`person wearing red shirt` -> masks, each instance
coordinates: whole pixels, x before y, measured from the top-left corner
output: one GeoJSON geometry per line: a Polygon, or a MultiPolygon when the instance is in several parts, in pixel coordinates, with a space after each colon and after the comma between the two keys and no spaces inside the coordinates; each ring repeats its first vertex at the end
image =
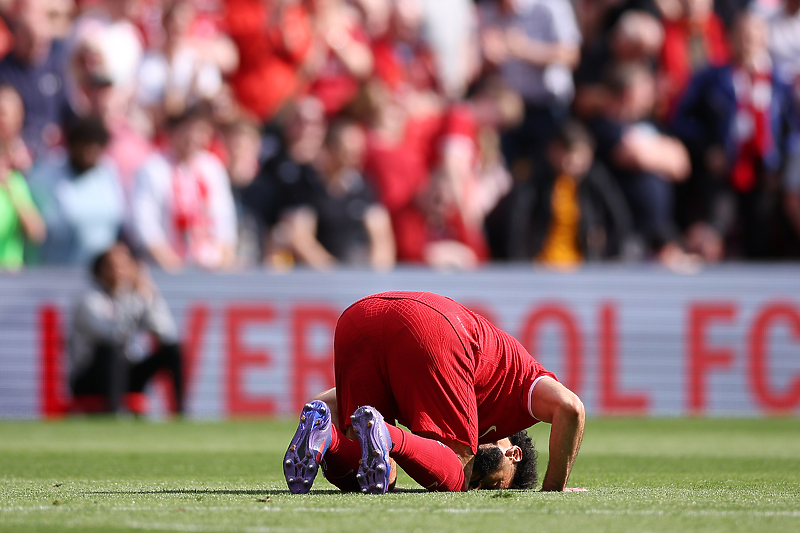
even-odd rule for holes
{"type": "Polygon", "coordinates": [[[284,470],[291,492],[308,492],[323,458],[326,479],[342,489],[384,494],[391,484],[392,459],[420,484],[430,490],[458,492],[469,489],[530,488],[536,484],[535,453],[524,430],[540,421],[551,423],[549,463],[542,487],[543,491],[565,491],[569,475],[580,446],[584,425],[584,408],[579,398],[556,380],[555,375],[545,370],[512,336],[493,326],[488,320],[450,299],[433,293],[395,291],[368,296],[351,305],[339,318],[334,337],[335,388],[320,394],[304,408],[299,428],[284,459],[284,470]],[[408,432],[394,425],[396,421],[410,428],[408,432]]]}
{"type": "Polygon", "coordinates": [[[494,198],[490,190],[483,190],[479,162],[479,125],[472,107],[468,104],[457,104],[450,107],[438,122],[438,128],[430,142],[434,148],[428,159],[431,170],[430,179],[417,190],[412,202],[396,215],[396,233],[399,255],[404,261],[425,263],[436,268],[469,269],[488,259],[488,248],[483,232],[483,221],[486,210],[481,205],[484,198],[494,198]]]}
{"type": "Polygon", "coordinates": [[[679,100],[693,75],[707,66],[722,66],[729,60],[731,54],[726,30],[722,21],[713,10],[713,0],[681,0],[682,16],[673,20],[667,19],[663,20],[664,32],[664,41],[659,65],[664,95],[664,108],[661,112],[671,116],[679,100]]]}
{"type": "Polygon", "coordinates": [[[418,0],[398,0],[392,4],[389,24],[386,32],[372,41],[372,50],[375,60],[375,74],[393,91],[440,91],[433,52],[423,38],[421,33],[424,16],[423,7],[418,0]]]}
{"type": "Polygon", "coordinates": [[[367,142],[364,166],[364,174],[376,191],[379,200],[389,211],[397,245],[397,257],[399,261],[421,262],[423,257],[419,251],[416,219],[418,215],[417,199],[427,189],[430,177],[430,166],[435,153],[434,146],[441,124],[441,116],[433,113],[411,114],[384,82],[375,79],[364,86],[361,100],[363,120],[367,125],[367,142]]]}
{"type": "Polygon", "coordinates": [[[358,95],[360,84],[365,81],[372,75],[374,63],[368,40],[368,36],[357,11],[341,0],[304,0],[312,19],[315,39],[307,66],[310,85],[308,89],[309,94],[319,99],[323,104],[327,117],[331,118],[336,115],[358,95]]]}
{"type": "Polygon", "coordinates": [[[490,81],[477,88],[469,100],[453,103],[436,121],[426,158],[431,177],[415,191],[415,195],[404,209],[394,211],[395,233],[398,244],[398,257],[407,262],[423,262],[436,268],[472,269],[489,258],[489,250],[484,223],[486,217],[511,188],[512,179],[505,167],[500,148],[499,131],[506,129],[522,116],[523,103],[518,95],[490,81]]]}
{"type": "Polygon", "coordinates": [[[304,4],[300,2],[284,2],[273,0],[229,0],[226,4],[225,22],[227,31],[235,43],[240,55],[239,67],[230,80],[237,100],[245,109],[264,122],[270,121],[280,108],[301,90],[300,69],[305,63],[312,46],[313,32],[309,16],[304,4]]]}

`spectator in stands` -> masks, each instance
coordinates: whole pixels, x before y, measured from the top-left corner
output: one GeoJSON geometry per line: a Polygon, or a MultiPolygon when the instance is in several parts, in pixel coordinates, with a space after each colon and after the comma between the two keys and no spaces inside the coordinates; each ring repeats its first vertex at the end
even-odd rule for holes
{"type": "Polygon", "coordinates": [[[363,88],[360,104],[367,127],[367,139],[365,175],[376,192],[380,203],[386,207],[390,214],[396,242],[398,261],[422,262],[418,236],[419,220],[419,206],[417,201],[429,185],[430,165],[435,153],[436,141],[440,126],[440,117],[418,116],[410,114],[397,95],[393,93],[380,80],[373,80],[363,88]]]}
{"type": "Polygon", "coordinates": [[[769,48],[775,67],[776,72],[785,83],[792,85],[800,83],[800,0],[784,0],[779,8],[769,19],[769,48]]]}
{"type": "Polygon", "coordinates": [[[126,245],[117,243],[95,259],[90,267],[94,285],[78,299],[73,309],[68,346],[69,362],[69,386],[78,406],[92,399],[99,399],[99,410],[118,414],[126,408],[138,414],[141,408],[129,393],[141,395],[146,385],[157,372],[165,370],[171,374],[174,395],[173,410],[178,413],[183,413],[183,372],[176,324],[165,301],[149,278],[145,269],[136,263],[126,245]],[[144,354],[136,338],[140,332],[148,332],[154,336],[155,347],[151,354],[144,354]]]}
{"type": "MultiPolygon", "coordinates": [[[[714,0],[714,10],[728,29],[732,28],[737,17],[742,13],[748,10],[755,12],[759,12],[765,7],[768,9],[774,9],[782,0],[714,0]]],[[[674,3],[678,3],[680,0],[659,0],[661,4],[674,3]]]]}
{"type": "Polygon", "coordinates": [[[650,65],[655,69],[655,60],[662,48],[664,36],[663,27],[658,19],[646,12],[637,10],[632,10],[624,13],[608,35],[585,45],[580,64],[575,73],[576,93],[574,108],[577,115],[586,120],[591,119],[607,106],[611,97],[604,82],[607,74],[616,63],[640,62],[650,65]]]}
{"type": "Polygon", "coordinates": [[[263,218],[254,206],[259,203],[253,199],[258,198],[261,184],[254,182],[259,170],[259,153],[261,146],[261,139],[257,128],[251,123],[241,120],[226,128],[224,135],[227,156],[226,169],[230,180],[233,199],[236,211],[237,233],[236,266],[241,267],[252,267],[260,265],[264,261],[266,246],[266,230],[263,223],[263,218]]]}
{"type": "Polygon", "coordinates": [[[0,85],[0,142],[3,146],[12,168],[26,173],[33,163],[31,154],[22,137],[22,131],[24,120],[24,105],[22,99],[12,85],[0,85]]]}
{"type": "Polygon", "coordinates": [[[51,27],[51,34],[54,39],[62,40],[68,37],[73,25],[73,18],[76,5],[76,0],[50,0],[46,2],[47,4],[47,17],[51,27]]]}
{"type": "Polygon", "coordinates": [[[797,257],[800,253],[800,142],[796,133],[792,148],[792,150],[786,163],[783,178],[783,208],[786,214],[790,233],[787,240],[791,243],[787,247],[787,255],[797,257]]]}
{"type": "Polygon", "coordinates": [[[572,73],[579,63],[581,36],[570,0],[532,0],[524,2],[513,0],[496,1],[481,4],[482,29],[481,40],[485,61],[499,69],[507,85],[522,96],[526,105],[524,122],[504,136],[504,153],[515,177],[525,179],[530,172],[531,165],[541,161],[549,138],[568,115],[574,92],[572,73]]]}
{"type": "Polygon", "coordinates": [[[482,229],[482,220],[468,220],[459,208],[459,192],[445,174],[435,173],[432,178],[425,192],[417,200],[418,209],[416,218],[406,221],[407,226],[404,237],[408,240],[414,239],[410,244],[416,244],[421,261],[434,268],[447,270],[451,269],[466,270],[473,269],[488,259],[488,247],[482,229]]]}
{"type": "Polygon", "coordinates": [[[135,173],[153,149],[148,138],[155,135],[154,126],[135,104],[134,99],[136,80],[135,76],[143,55],[144,40],[136,24],[138,17],[137,2],[126,0],[116,0],[85,7],[82,15],[77,18],[67,41],[69,59],[67,81],[67,90],[74,113],[82,117],[94,116],[101,117],[111,137],[105,153],[116,166],[126,202],[125,232],[130,233],[131,200],[135,173]]]}
{"type": "Polygon", "coordinates": [[[153,154],[138,172],[133,201],[133,221],[140,242],[151,259],[162,268],[173,271],[188,265],[193,265],[212,270],[230,267],[233,263],[236,243],[236,218],[228,176],[220,160],[206,149],[211,138],[212,128],[205,108],[195,107],[172,119],[168,125],[169,145],[162,153],[153,154]]]}
{"type": "Polygon", "coordinates": [[[433,50],[437,72],[438,86],[446,99],[455,100],[462,98],[481,69],[481,55],[478,34],[478,17],[474,0],[438,0],[434,2],[422,0],[418,3],[424,10],[423,32],[425,39],[433,50]]]}
{"type": "Polygon", "coordinates": [[[18,269],[22,267],[26,240],[35,245],[42,244],[46,235],[46,227],[31,197],[27,182],[20,172],[26,172],[32,164],[31,156],[21,137],[21,132],[24,119],[24,109],[22,99],[11,85],[0,85],[0,269],[18,269]]]}
{"type": "Polygon", "coordinates": [[[116,87],[118,96],[126,101],[133,97],[136,87],[136,78],[144,53],[144,39],[137,25],[141,2],[137,0],[109,0],[104,2],[97,2],[78,17],[74,22],[72,32],[67,41],[69,70],[68,83],[69,95],[74,109],[81,112],[85,104],[83,90],[92,77],[105,77],[116,87]]]}
{"type": "Polygon", "coordinates": [[[639,64],[620,64],[614,68],[609,77],[609,89],[612,99],[602,115],[592,121],[590,125],[597,141],[598,156],[617,179],[632,211],[635,229],[648,241],[655,252],[677,238],[673,221],[673,184],[686,179],[690,171],[689,154],[679,140],[662,133],[651,119],[655,102],[655,81],[647,66],[639,64]]]}
{"type": "Polygon", "coordinates": [[[37,159],[49,149],[62,141],[61,123],[71,114],[64,88],[65,53],[61,43],[52,39],[50,25],[46,15],[46,3],[33,0],[22,0],[18,5],[16,17],[11,23],[14,40],[13,50],[0,62],[0,82],[14,87],[23,100],[25,112],[22,139],[37,159]]]}
{"type": "Polygon", "coordinates": [[[704,200],[699,213],[688,232],[689,245],[710,259],[720,259],[723,254],[723,239],[727,247],[726,256],[765,257],[774,254],[772,236],[778,209],[778,173],[789,152],[789,131],[797,129],[797,110],[791,90],[775,72],[767,48],[767,27],[764,21],[753,14],[746,13],[737,18],[732,36],[733,62],[719,67],[709,67],[694,77],[677,110],[673,129],[690,148],[702,165],[693,178],[696,182],[696,194],[704,200]]]}
{"type": "Polygon", "coordinates": [[[727,63],[730,57],[730,48],[726,29],[722,21],[713,10],[713,0],[680,0],[680,14],[676,19],[664,18],[664,42],[660,62],[660,76],[663,105],[659,112],[660,117],[671,116],[692,75],[708,66],[720,66],[727,63]]]}
{"type": "Polygon", "coordinates": [[[25,179],[11,164],[11,158],[7,152],[5,146],[0,144],[0,270],[19,270],[23,265],[25,242],[27,240],[35,244],[40,244],[44,241],[46,234],[46,227],[30,195],[29,189],[25,179]]]}
{"type": "Polygon", "coordinates": [[[0,2],[0,58],[4,58],[12,49],[14,44],[14,40],[13,35],[9,27],[8,21],[12,19],[12,11],[14,7],[13,2],[5,1],[7,2],[0,2]]]}
{"type": "Polygon", "coordinates": [[[353,265],[366,265],[378,270],[387,270],[394,266],[395,258],[395,248],[390,219],[385,207],[377,203],[370,188],[361,175],[365,146],[364,133],[356,123],[345,119],[337,119],[329,128],[318,164],[320,173],[308,175],[309,180],[303,184],[303,195],[297,207],[285,213],[284,218],[292,251],[298,261],[321,270],[329,269],[338,263],[353,265]]]}
{"type": "Polygon", "coordinates": [[[401,93],[416,92],[427,93],[431,91],[438,92],[439,85],[433,52],[421,35],[424,12],[419,0],[397,0],[392,3],[388,27],[386,31],[372,41],[372,51],[375,58],[375,76],[382,80],[390,90],[401,93]]]}
{"type": "Polygon", "coordinates": [[[178,0],[165,6],[162,18],[165,32],[164,42],[160,49],[151,49],[146,53],[138,74],[138,101],[155,116],[158,123],[163,116],[172,116],[182,113],[185,109],[201,102],[210,102],[219,95],[223,84],[223,72],[221,66],[231,69],[238,60],[236,49],[230,40],[221,36],[215,36],[210,42],[192,37],[190,32],[196,14],[192,1],[178,0]]]}
{"type": "Polygon", "coordinates": [[[400,261],[422,263],[443,267],[470,268],[487,259],[488,252],[483,227],[484,217],[510,188],[510,177],[504,165],[499,146],[498,130],[520,122],[523,105],[518,95],[493,83],[482,84],[468,101],[453,104],[443,117],[413,116],[382,83],[375,81],[368,87],[365,96],[369,126],[366,174],[378,191],[381,201],[390,212],[400,261]]]}
{"type": "MultiPolygon", "coordinates": [[[[512,189],[512,179],[505,165],[500,146],[500,132],[520,124],[524,111],[522,99],[516,93],[505,88],[499,79],[493,78],[476,85],[471,96],[465,101],[452,104],[444,116],[436,142],[436,151],[433,164],[434,180],[431,193],[436,201],[423,203],[433,211],[423,213],[427,217],[426,249],[422,254],[428,263],[436,265],[446,261],[442,251],[457,252],[460,247],[466,247],[457,256],[469,258],[462,266],[474,266],[487,258],[488,246],[499,246],[496,241],[506,242],[507,235],[495,235],[494,217],[487,220],[487,215],[506,211],[507,205],[498,202],[514,198],[515,194],[506,194],[512,189]],[[432,232],[432,222],[440,227],[432,232]],[[442,244],[446,240],[454,241],[449,244],[442,244]]],[[[508,232],[508,227],[503,224],[500,231],[508,232]]]]}
{"type": "Polygon", "coordinates": [[[387,32],[390,24],[393,0],[354,0],[353,4],[360,12],[364,23],[364,27],[371,41],[376,41],[387,32]]]}
{"type": "Polygon", "coordinates": [[[29,177],[33,197],[47,225],[47,237],[39,251],[39,259],[45,264],[60,264],[85,265],[101,252],[109,248],[118,238],[123,220],[125,207],[118,175],[114,165],[102,155],[109,140],[109,134],[101,119],[94,117],[79,120],[66,131],[66,152],[54,152],[48,157],[36,162],[29,177]]]}
{"type": "Polygon", "coordinates": [[[363,26],[359,12],[343,0],[306,0],[313,22],[315,40],[307,66],[311,83],[308,91],[322,102],[327,117],[333,117],[357,96],[360,83],[367,80],[373,71],[374,64],[372,52],[369,46],[367,33],[363,26]]]}
{"type": "MultiPolygon", "coordinates": [[[[775,72],[788,84],[795,87],[796,103],[800,103],[800,0],[785,0],[777,12],[769,18],[770,32],[770,50],[775,66],[775,72]]],[[[784,166],[783,184],[784,188],[784,208],[791,228],[795,236],[794,241],[800,240],[800,135],[795,135],[784,166]]]]}
{"type": "MultiPolygon", "coordinates": [[[[11,50],[0,62],[0,140],[12,167],[22,171],[37,161],[30,192],[35,202],[56,196],[39,192],[42,169],[59,158],[43,158],[78,118],[100,117],[111,136],[105,150],[115,169],[123,198],[123,234],[160,226],[167,246],[148,251],[157,263],[173,270],[187,263],[212,268],[262,262],[288,266],[293,259],[286,215],[309,197],[308,183],[326,183],[330,149],[323,144],[328,122],[355,116],[367,131],[363,174],[390,215],[398,261],[424,262],[431,242],[454,241],[471,250],[463,264],[477,264],[487,253],[497,259],[534,253],[514,251],[517,194],[530,194],[551,164],[547,140],[572,111],[590,124],[598,138],[597,154],[622,188],[636,228],[657,250],[663,242],[677,243],[671,222],[675,219],[694,249],[711,261],[724,256],[723,236],[736,245],[739,231],[719,217],[731,188],[728,171],[741,178],[740,150],[716,135],[684,136],[696,175],[680,184],[686,156],[665,134],[646,135],[659,125],[648,110],[653,77],[618,74],[634,64],[657,70],[656,83],[673,113],[687,83],[698,69],[728,65],[731,49],[720,14],[744,11],[747,0],[440,0],[231,0],[224,2],[114,0],[78,3],[79,17],[71,24],[70,0],[13,0],[0,8],[14,38],[11,50]],[[206,148],[226,161],[235,202],[205,185],[187,189],[179,184],[198,180],[165,180],[159,193],[136,194],[135,179],[144,160],[153,171],[153,143],[180,143],[166,118],[208,102],[227,146],[217,138],[206,148]],[[478,93],[495,74],[524,101],[524,120],[514,127],[486,122],[486,111],[499,103],[478,93]],[[134,198],[161,197],[160,218],[134,217],[134,198]],[[241,120],[243,114],[270,133],[263,139],[241,120]],[[572,72],[582,55],[574,101],[572,72]],[[233,249],[233,219],[238,220],[239,248],[233,249]],[[258,145],[259,176],[252,178],[254,155],[258,145]],[[503,158],[491,147],[500,132],[503,158]],[[511,192],[497,200],[512,174],[511,192]],[[185,197],[175,207],[170,203],[177,190],[185,197]],[[479,71],[485,76],[475,83],[470,73],[479,71]],[[142,112],[141,103],[155,111],[151,117],[142,112]],[[609,69],[615,82],[603,83],[609,69]],[[470,99],[463,97],[468,79],[470,99]],[[67,35],[64,46],[55,37],[67,35]]],[[[778,219],[780,200],[790,223],[800,233],[800,134],[792,142],[783,131],[800,129],[788,110],[780,132],[741,144],[749,154],[761,142],[755,189],[779,189],[777,170],[783,171],[783,196],[758,194],[770,207],[761,219],[778,219]]],[[[752,0],[749,9],[770,14],[770,48],[775,67],[771,76],[791,85],[798,79],[800,1],[752,0]]],[[[720,107],[698,121],[717,132],[730,126],[720,107]]],[[[776,245],[762,238],[763,250],[749,250],[746,239],[727,255],[773,254],[776,245]]],[[[224,177],[218,160],[208,164],[171,166],[224,177]]],[[[70,233],[59,225],[40,251],[46,255],[70,233]]],[[[668,118],[658,95],[654,116],[668,118]]],[[[211,136],[208,124],[199,128],[196,138],[211,136]]],[[[47,224],[52,213],[42,207],[47,224]]]]}
{"type": "Polygon", "coordinates": [[[137,125],[130,108],[130,100],[120,94],[120,89],[105,76],[99,75],[85,80],[84,90],[85,102],[81,116],[96,116],[101,118],[110,135],[110,139],[105,152],[116,167],[126,204],[125,233],[131,233],[132,198],[136,173],[143,163],[154,151],[153,145],[137,125]]]}
{"type": "Polygon", "coordinates": [[[227,30],[237,47],[240,57],[238,69],[230,80],[238,102],[259,121],[267,122],[299,92],[302,83],[300,71],[305,64],[312,45],[313,32],[308,12],[303,2],[290,2],[282,0],[230,0],[225,3],[225,19],[227,30]]]}
{"type": "Polygon", "coordinates": [[[320,181],[315,164],[320,156],[327,130],[327,125],[322,104],[315,97],[305,97],[290,108],[285,126],[284,140],[277,134],[267,133],[262,141],[260,160],[261,164],[258,175],[247,187],[247,194],[241,195],[244,208],[257,215],[260,228],[264,233],[262,237],[265,263],[277,269],[292,268],[293,258],[285,226],[278,223],[286,211],[297,206],[303,196],[302,188],[305,183],[320,181]]]}
{"type": "Polygon", "coordinates": [[[597,41],[608,38],[612,30],[629,11],[644,12],[656,18],[663,16],[671,18],[677,17],[680,10],[679,0],[573,0],[580,28],[585,42],[593,44],[597,41]]]}
{"type": "Polygon", "coordinates": [[[614,179],[602,165],[594,160],[594,142],[585,127],[578,122],[571,120],[564,124],[549,145],[547,163],[521,192],[513,238],[516,259],[530,259],[555,268],[572,269],[586,261],[628,257],[632,249],[633,221],[625,197],[614,179]]]}

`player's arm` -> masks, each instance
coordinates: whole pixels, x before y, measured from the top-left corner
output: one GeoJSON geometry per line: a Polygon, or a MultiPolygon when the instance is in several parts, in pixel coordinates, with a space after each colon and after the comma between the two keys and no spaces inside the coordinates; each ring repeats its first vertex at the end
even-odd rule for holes
{"type": "Polygon", "coordinates": [[[472,475],[474,464],[474,455],[470,447],[459,442],[455,441],[445,441],[443,442],[455,452],[462,464],[464,472],[464,486],[462,491],[468,491],[472,475]]]}
{"type": "Polygon", "coordinates": [[[533,389],[531,396],[531,411],[538,420],[552,424],[549,443],[549,461],[541,491],[566,491],[567,481],[581,443],[585,421],[584,407],[579,397],[555,380],[546,378],[540,380],[533,389]]]}

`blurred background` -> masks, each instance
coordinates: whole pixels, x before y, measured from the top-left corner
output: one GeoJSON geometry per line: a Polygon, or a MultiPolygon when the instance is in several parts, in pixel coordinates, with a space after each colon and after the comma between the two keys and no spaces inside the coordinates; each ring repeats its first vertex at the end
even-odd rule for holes
{"type": "Polygon", "coordinates": [[[34,417],[103,411],[218,417],[239,414],[288,414],[331,381],[331,333],[339,312],[363,294],[392,289],[432,290],[457,298],[521,339],[528,349],[585,398],[589,412],[650,414],[799,412],[800,401],[800,0],[0,0],[0,417],[34,417]]]}

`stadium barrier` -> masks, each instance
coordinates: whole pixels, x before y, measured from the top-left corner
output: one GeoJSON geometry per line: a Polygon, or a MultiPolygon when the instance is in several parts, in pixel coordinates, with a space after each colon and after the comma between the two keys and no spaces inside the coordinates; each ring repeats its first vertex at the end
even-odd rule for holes
{"type": "MultiPolygon", "coordinates": [[[[438,273],[420,269],[401,269],[385,274],[350,269],[324,274],[307,271],[221,274],[192,272],[176,275],[154,272],[155,281],[171,306],[182,333],[187,367],[187,415],[193,418],[295,415],[308,397],[333,385],[332,334],[340,312],[359,297],[384,290],[421,290],[437,292],[460,301],[518,338],[538,360],[581,396],[590,414],[753,416],[800,413],[800,265],[725,265],[686,277],[654,267],[589,267],[568,275],[518,266],[497,266],[469,273],[438,273]]],[[[43,269],[0,275],[0,418],[42,418],[63,416],[67,409],[65,340],[68,334],[71,306],[89,281],[84,271],[43,269]]],[[[165,380],[148,389],[152,416],[159,417],[167,410],[165,380]]]]}

